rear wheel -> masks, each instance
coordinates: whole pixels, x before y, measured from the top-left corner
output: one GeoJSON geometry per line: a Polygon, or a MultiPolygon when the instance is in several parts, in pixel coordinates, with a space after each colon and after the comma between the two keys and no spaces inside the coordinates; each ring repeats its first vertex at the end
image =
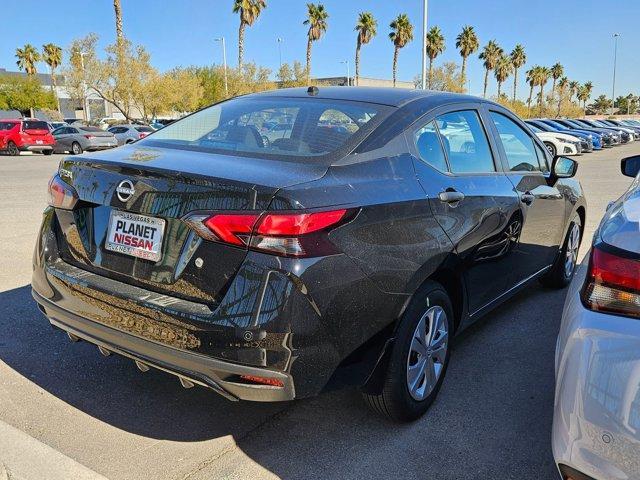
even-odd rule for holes
{"type": "Polygon", "coordinates": [[[18,156],[19,154],[19,150],[16,145],[13,141],[9,141],[7,145],[7,149],[6,150],[8,155],[13,156],[18,156]]]}
{"type": "Polygon", "coordinates": [[[562,249],[551,268],[540,280],[544,285],[554,288],[562,288],[569,284],[574,274],[577,262],[578,254],[581,242],[581,221],[580,216],[576,214],[573,218],[569,226],[563,245],[562,249]]]}
{"type": "Polygon", "coordinates": [[[450,337],[453,333],[453,311],[448,295],[440,285],[431,283],[421,288],[417,293],[401,319],[384,376],[382,391],[378,394],[363,394],[365,400],[371,408],[380,414],[399,422],[408,422],[417,419],[426,412],[438,393],[445,375],[450,355],[450,337]]]}
{"type": "Polygon", "coordinates": [[[73,143],[71,147],[71,153],[75,155],[77,155],[83,153],[83,149],[82,148],[78,142],[73,142],[73,143]]]}
{"type": "Polygon", "coordinates": [[[545,146],[552,156],[553,157],[555,157],[557,153],[557,150],[554,144],[550,142],[544,142],[545,146]]]}

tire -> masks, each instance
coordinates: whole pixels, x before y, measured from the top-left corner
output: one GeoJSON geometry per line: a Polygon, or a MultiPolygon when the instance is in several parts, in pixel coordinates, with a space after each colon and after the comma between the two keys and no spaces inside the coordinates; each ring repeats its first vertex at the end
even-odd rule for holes
{"type": "Polygon", "coordinates": [[[554,157],[557,155],[557,150],[554,144],[550,142],[544,142],[544,144],[551,155],[554,157]]]}
{"type": "Polygon", "coordinates": [[[53,154],[53,150],[44,150],[43,153],[44,155],[49,156],[53,154]]]}
{"type": "Polygon", "coordinates": [[[570,282],[574,275],[577,261],[577,257],[582,238],[582,223],[579,215],[575,214],[570,224],[565,237],[561,251],[551,268],[540,280],[542,284],[548,287],[560,289],[566,287],[570,282]]]}
{"type": "Polygon", "coordinates": [[[19,150],[16,145],[13,141],[9,141],[7,145],[6,151],[9,156],[17,156],[20,154],[19,150]]]}
{"type": "Polygon", "coordinates": [[[82,154],[83,152],[83,150],[81,146],[78,142],[73,142],[71,148],[71,154],[75,155],[82,154]]]}
{"type": "Polygon", "coordinates": [[[443,381],[449,361],[451,338],[453,334],[453,311],[450,300],[443,287],[430,281],[417,291],[401,319],[396,331],[395,340],[389,356],[380,394],[363,393],[364,400],[374,411],[396,422],[410,422],[424,415],[436,397],[443,381]],[[435,337],[430,334],[435,331],[435,337]]]}

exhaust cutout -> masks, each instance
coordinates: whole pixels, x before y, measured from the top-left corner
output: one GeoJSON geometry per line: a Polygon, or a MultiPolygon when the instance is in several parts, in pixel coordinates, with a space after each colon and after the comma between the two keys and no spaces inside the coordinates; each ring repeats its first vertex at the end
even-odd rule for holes
{"type": "Polygon", "coordinates": [[[67,332],[67,334],[70,340],[75,343],[80,341],[80,338],[74,334],[70,332],[67,332]]]}
{"type": "Polygon", "coordinates": [[[193,383],[185,378],[183,377],[179,377],[180,382],[182,386],[183,387],[187,389],[194,387],[194,383],[193,383]]]}
{"type": "Polygon", "coordinates": [[[138,369],[142,372],[147,372],[150,368],[149,366],[138,360],[135,360],[135,363],[138,369]]]}

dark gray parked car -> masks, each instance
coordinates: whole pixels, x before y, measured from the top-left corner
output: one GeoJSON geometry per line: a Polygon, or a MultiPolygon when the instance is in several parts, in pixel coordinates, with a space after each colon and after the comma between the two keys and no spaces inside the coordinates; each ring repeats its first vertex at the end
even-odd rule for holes
{"type": "Polygon", "coordinates": [[[56,129],[52,133],[56,141],[54,148],[55,153],[69,152],[73,154],[80,154],[86,151],[92,151],[110,149],[118,146],[116,138],[112,133],[103,131],[100,128],[88,126],[64,126],[56,129]]]}
{"type": "Polygon", "coordinates": [[[520,119],[498,104],[468,96],[418,90],[328,87],[263,92],[222,102],[184,118],[138,142],[114,150],[65,159],[50,184],[50,207],[46,209],[34,256],[33,295],[50,322],[68,333],[72,340],[83,339],[97,345],[103,354],[118,353],[134,360],[141,371],[154,367],[178,376],[183,386],[204,385],[231,400],[282,401],[307,397],[344,384],[358,385],[373,409],[398,421],[412,420],[423,414],[436,396],[447,370],[454,335],[537,278],[552,287],[564,287],[572,278],[586,213],[585,198],[574,176],[577,162],[565,157],[553,157],[520,119]],[[260,133],[264,123],[284,118],[293,126],[282,137],[265,142],[260,133]]]}

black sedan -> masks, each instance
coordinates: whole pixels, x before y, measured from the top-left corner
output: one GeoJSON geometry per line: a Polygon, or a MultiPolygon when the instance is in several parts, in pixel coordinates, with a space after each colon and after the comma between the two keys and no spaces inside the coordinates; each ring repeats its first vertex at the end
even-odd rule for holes
{"type": "Polygon", "coordinates": [[[454,335],[536,279],[560,289],[572,279],[586,213],[583,192],[573,177],[578,164],[565,156],[554,158],[519,118],[498,104],[464,95],[395,89],[309,87],[242,96],[204,109],[120,149],[64,159],[49,186],[49,200],[34,255],[33,295],[51,324],[65,331],[71,339],[92,342],[105,355],[116,353],[131,358],[142,371],[154,367],[178,376],[183,386],[203,385],[231,400],[278,401],[307,397],[344,384],[357,385],[372,408],[400,422],[415,419],[427,410],[444,380],[454,335]],[[283,135],[270,139],[259,133],[266,122],[291,125],[283,135]]]}

